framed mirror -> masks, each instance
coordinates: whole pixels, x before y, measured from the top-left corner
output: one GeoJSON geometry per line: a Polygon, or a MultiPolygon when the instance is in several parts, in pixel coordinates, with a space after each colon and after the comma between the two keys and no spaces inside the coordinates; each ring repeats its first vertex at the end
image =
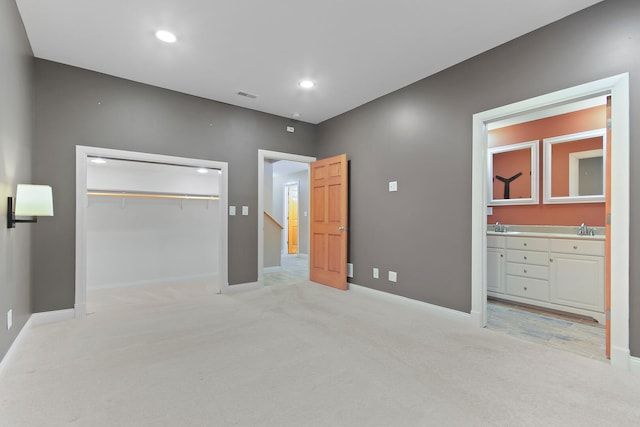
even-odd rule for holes
{"type": "Polygon", "coordinates": [[[605,201],[606,157],[606,128],[543,139],[544,161],[544,204],[563,203],[592,203],[605,201]]]}
{"type": "Polygon", "coordinates": [[[531,141],[507,145],[488,149],[488,206],[511,205],[537,204],[539,199],[538,192],[538,171],[539,141],[531,141]]]}

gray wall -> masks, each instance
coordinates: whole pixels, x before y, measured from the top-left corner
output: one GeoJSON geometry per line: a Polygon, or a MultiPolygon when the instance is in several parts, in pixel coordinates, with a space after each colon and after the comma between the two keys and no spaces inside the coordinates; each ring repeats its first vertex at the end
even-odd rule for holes
{"type": "MultiPolygon", "coordinates": [[[[640,3],[636,0],[608,0],[592,7],[321,124],[319,128],[318,158],[346,152],[350,160],[350,258],[355,270],[354,283],[406,296],[466,312],[471,310],[471,171],[472,114],[623,72],[630,72],[631,100],[631,161],[634,165],[640,157],[638,107],[640,99],[640,3]],[[383,279],[388,269],[398,271],[398,284],[392,284],[383,279]],[[387,193],[387,181],[398,179],[398,193],[387,193]],[[372,279],[371,267],[381,267],[381,279],[372,279]]],[[[631,262],[631,347],[633,355],[640,356],[640,264],[631,262]]],[[[631,261],[638,259],[640,255],[640,227],[635,219],[640,218],[640,174],[637,168],[631,167],[631,261]]]]}
{"type": "Polygon", "coordinates": [[[34,312],[71,308],[74,304],[75,234],[75,145],[83,145],[229,162],[229,204],[237,206],[249,205],[250,215],[229,217],[229,280],[231,284],[257,281],[257,231],[258,149],[288,152],[303,155],[315,155],[316,126],[296,122],[296,134],[286,132],[287,119],[174,92],[43,60],[35,60],[35,94],[36,98],[33,167],[35,180],[53,185],[56,217],[42,219],[34,233],[34,312]]]}
{"type": "Polygon", "coordinates": [[[31,279],[30,272],[31,250],[30,240],[33,225],[20,224],[14,229],[6,229],[7,196],[15,196],[16,183],[31,183],[32,108],[32,52],[14,1],[1,1],[0,6],[0,26],[2,33],[0,40],[0,282],[0,360],[4,356],[31,313],[31,279]],[[9,309],[13,309],[13,327],[7,332],[6,323],[6,314],[9,309]]]}

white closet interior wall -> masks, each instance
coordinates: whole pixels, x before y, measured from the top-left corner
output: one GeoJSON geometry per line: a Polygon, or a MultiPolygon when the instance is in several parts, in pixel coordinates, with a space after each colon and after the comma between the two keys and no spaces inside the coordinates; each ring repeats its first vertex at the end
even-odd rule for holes
{"type": "MultiPolygon", "coordinates": [[[[89,196],[88,201],[87,220],[87,284],[89,289],[146,284],[153,284],[201,280],[214,281],[218,274],[220,227],[220,204],[218,200],[203,200],[89,196]]],[[[210,170],[205,174],[197,172],[196,168],[108,159],[104,164],[87,163],[87,191],[142,193],[201,196],[219,196],[219,174],[217,170],[210,170]]]]}

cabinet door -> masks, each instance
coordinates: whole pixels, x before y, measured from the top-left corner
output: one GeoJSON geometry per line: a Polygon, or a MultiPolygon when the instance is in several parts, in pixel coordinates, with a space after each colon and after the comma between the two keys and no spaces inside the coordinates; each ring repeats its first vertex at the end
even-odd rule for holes
{"type": "Polygon", "coordinates": [[[604,311],[604,257],[599,257],[552,253],[550,265],[550,301],[558,304],[602,312],[604,311]]]}
{"type": "Polygon", "coordinates": [[[504,293],[504,265],[505,261],[504,258],[504,249],[487,248],[487,290],[490,291],[504,293]]]}

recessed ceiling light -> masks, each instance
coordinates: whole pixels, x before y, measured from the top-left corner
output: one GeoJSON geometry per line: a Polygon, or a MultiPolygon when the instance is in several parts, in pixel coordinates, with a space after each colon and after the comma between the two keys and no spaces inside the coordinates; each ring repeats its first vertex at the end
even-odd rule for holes
{"type": "Polygon", "coordinates": [[[297,112],[295,112],[292,114],[292,118],[297,119],[301,118],[301,114],[297,112]]]}
{"type": "Polygon", "coordinates": [[[198,173],[202,174],[206,174],[210,171],[208,169],[204,168],[198,168],[197,171],[198,173]]]}
{"type": "Polygon", "coordinates": [[[105,164],[106,162],[106,160],[101,158],[94,158],[90,160],[92,163],[99,164],[105,164]]]}
{"type": "Polygon", "coordinates": [[[312,88],[315,86],[315,82],[311,80],[301,80],[298,84],[301,88],[308,89],[312,88]]]}
{"type": "Polygon", "coordinates": [[[173,43],[177,40],[176,36],[172,33],[168,31],[164,30],[160,30],[155,33],[155,34],[158,39],[164,42],[169,43],[173,43]]]}

